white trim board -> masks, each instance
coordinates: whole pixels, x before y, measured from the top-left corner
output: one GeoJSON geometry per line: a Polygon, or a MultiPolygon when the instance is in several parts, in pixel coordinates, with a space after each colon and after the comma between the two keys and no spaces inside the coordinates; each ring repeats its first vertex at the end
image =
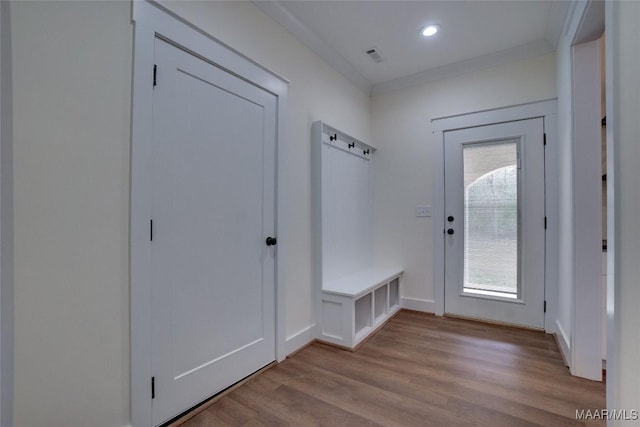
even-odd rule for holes
{"type": "MultiPolygon", "coordinates": [[[[433,217],[434,253],[434,314],[443,316],[445,309],[445,292],[444,287],[445,277],[444,264],[445,260],[444,247],[445,242],[443,233],[438,230],[445,230],[444,155],[444,132],[454,130],[540,117],[544,118],[545,132],[547,136],[547,155],[545,159],[545,170],[551,172],[557,169],[549,166],[554,164],[549,157],[549,153],[555,153],[555,148],[549,151],[550,147],[556,144],[556,125],[557,103],[555,99],[550,99],[536,102],[439,118],[435,118],[431,120],[434,137],[430,140],[434,169],[434,196],[433,217]]],[[[550,254],[557,253],[551,250],[547,250],[545,256],[546,263],[545,274],[545,296],[548,305],[555,307],[555,299],[557,284],[557,258],[551,258],[550,254]]],[[[557,220],[557,173],[547,173],[545,197],[546,212],[549,222],[557,220]]],[[[545,315],[545,327],[547,331],[555,331],[555,321],[554,314],[548,309],[545,315]]],[[[546,248],[552,248],[556,244],[553,236],[548,228],[546,235],[546,248]]]]}
{"type": "Polygon", "coordinates": [[[422,312],[429,313],[435,313],[435,301],[431,300],[417,299],[413,298],[401,297],[400,300],[400,308],[404,309],[422,312]]]}
{"type": "Polygon", "coordinates": [[[10,2],[0,2],[0,326],[0,426],[13,426],[13,405],[14,357],[13,294],[14,290],[13,277],[13,156],[12,152],[13,144],[12,113],[12,75],[10,13],[10,2]]]}
{"type": "Polygon", "coordinates": [[[559,349],[562,354],[563,360],[568,363],[570,360],[571,352],[570,341],[560,323],[556,320],[556,330],[555,334],[559,345],[559,349]]]}
{"type": "MultiPolygon", "coordinates": [[[[621,180],[618,170],[620,164],[619,153],[619,138],[623,129],[620,127],[621,99],[621,79],[617,76],[621,57],[619,52],[621,34],[617,29],[619,22],[619,11],[620,5],[612,2],[606,2],[605,7],[605,90],[607,121],[606,133],[607,203],[607,261],[606,270],[607,274],[606,295],[607,317],[607,356],[606,405],[611,408],[622,407],[621,390],[624,386],[620,373],[621,344],[630,332],[623,335],[620,329],[622,325],[622,317],[620,311],[622,285],[617,270],[620,261],[616,248],[620,246],[619,240],[621,228],[620,215],[620,195],[621,180]]],[[[623,83],[628,84],[629,80],[624,78],[623,83]]]]}
{"type": "MultiPolygon", "coordinates": [[[[277,233],[283,230],[283,217],[277,213],[282,211],[282,196],[277,190],[277,183],[281,178],[282,153],[280,148],[285,134],[285,109],[287,104],[288,82],[284,79],[225,45],[196,27],[166,11],[155,3],[136,0],[133,5],[134,35],[134,59],[132,121],[130,249],[131,274],[131,419],[133,427],[152,426],[150,384],[151,374],[151,325],[150,298],[151,286],[149,274],[150,268],[150,249],[148,235],[148,225],[151,209],[151,172],[149,162],[152,138],[152,93],[153,89],[152,72],[154,64],[154,41],[157,36],[169,41],[218,66],[276,95],[278,116],[276,148],[276,234],[281,242],[286,242],[286,236],[277,233]]],[[[286,245],[279,245],[276,260],[276,347],[275,360],[282,361],[286,355],[285,324],[285,300],[282,259],[286,258],[286,245]]]]}
{"type": "Polygon", "coordinates": [[[316,325],[315,323],[295,333],[286,339],[286,349],[285,351],[287,356],[297,351],[305,346],[315,340],[316,335],[316,325]]]}
{"type": "Polygon", "coordinates": [[[543,117],[546,115],[556,114],[557,110],[557,106],[556,99],[550,99],[504,107],[485,110],[474,112],[436,118],[431,120],[433,131],[448,131],[485,125],[526,119],[530,118],[543,117]]]}

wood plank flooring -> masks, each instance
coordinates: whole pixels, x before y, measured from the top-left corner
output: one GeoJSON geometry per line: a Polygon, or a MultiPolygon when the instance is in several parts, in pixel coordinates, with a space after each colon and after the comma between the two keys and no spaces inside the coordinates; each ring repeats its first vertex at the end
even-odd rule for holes
{"type": "Polygon", "coordinates": [[[605,385],[571,376],[563,363],[553,337],[540,332],[521,330],[406,311],[402,311],[355,353],[316,343],[299,352],[282,363],[262,373],[225,396],[185,423],[181,427],[258,426],[468,426],[546,426],[605,425],[604,421],[576,421],[576,409],[605,409],[605,385]]]}

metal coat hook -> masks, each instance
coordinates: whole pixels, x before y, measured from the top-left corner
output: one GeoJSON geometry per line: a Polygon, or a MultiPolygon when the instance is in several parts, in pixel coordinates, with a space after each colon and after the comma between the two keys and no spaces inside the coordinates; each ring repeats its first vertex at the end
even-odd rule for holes
{"type": "Polygon", "coordinates": [[[363,150],[363,155],[368,155],[370,151],[369,149],[365,149],[367,150],[363,150]]]}
{"type": "Polygon", "coordinates": [[[334,136],[330,136],[330,141],[338,140],[337,139],[337,134],[332,135],[334,136]]]}
{"type": "Polygon", "coordinates": [[[352,148],[355,147],[355,142],[351,142],[353,143],[348,144],[348,148],[352,148]]]}

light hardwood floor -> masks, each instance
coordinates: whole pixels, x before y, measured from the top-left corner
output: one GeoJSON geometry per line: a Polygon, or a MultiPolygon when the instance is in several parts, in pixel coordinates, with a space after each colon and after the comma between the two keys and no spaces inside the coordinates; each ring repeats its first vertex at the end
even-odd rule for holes
{"type": "MultiPolygon", "coordinates": [[[[605,384],[571,377],[563,362],[553,338],[543,333],[509,328],[406,311],[402,311],[355,353],[316,343],[304,349],[282,363],[260,374],[228,394],[185,423],[181,427],[256,426],[379,426],[466,426],[471,425],[494,426],[562,426],[585,425],[575,419],[577,409],[605,409],[605,384]]],[[[589,421],[587,425],[606,425],[602,422],[589,421]]]]}

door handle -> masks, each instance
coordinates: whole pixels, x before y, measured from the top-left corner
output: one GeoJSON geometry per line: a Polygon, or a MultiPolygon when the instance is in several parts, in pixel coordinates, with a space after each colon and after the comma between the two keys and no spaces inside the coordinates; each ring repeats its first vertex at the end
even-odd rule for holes
{"type": "Polygon", "coordinates": [[[447,234],[452,235],[454,234],[454,230],[451,228],[450,228],[447,230],[447,234]]]}
{"type": "Polygon", "coordinates": [[[270,237],[267,237],[265,242],[267,246],[273,246],[277,244],[277,239],[274,237],[268,236],[270,237]]]}

